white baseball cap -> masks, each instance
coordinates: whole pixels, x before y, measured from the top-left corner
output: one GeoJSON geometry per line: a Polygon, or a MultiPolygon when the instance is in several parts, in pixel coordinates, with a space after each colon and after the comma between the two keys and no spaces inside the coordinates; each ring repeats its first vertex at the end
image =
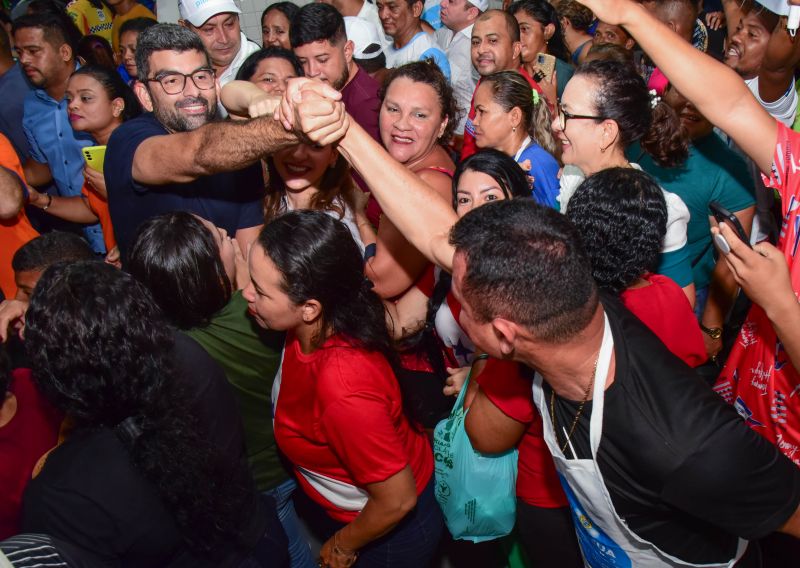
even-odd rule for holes
{"type": "Polygon", "coordinates": [[[467,0],[469,3],[476,7],[482,12],[486,11],[489,7],[489,1],[487,0],[467,0]]]}
{"type": "Polygon", "coordinates": [[[353,57],[356,59],[372,59],[383,53],[383,47],[378,30],[375,24],[363,18],[357,17],[344,17],[347,39],[354,42],[354,50],[353,57]]]}
{"type": "Polygon", "coordinates": [[[200,27],[209,19],[218,14],[225,13],[232,13],[241,14],[241,10],[237,5],[234,0],[178,0],[178,6],[181,19],[185,20],[195,27],[200,27]]]}

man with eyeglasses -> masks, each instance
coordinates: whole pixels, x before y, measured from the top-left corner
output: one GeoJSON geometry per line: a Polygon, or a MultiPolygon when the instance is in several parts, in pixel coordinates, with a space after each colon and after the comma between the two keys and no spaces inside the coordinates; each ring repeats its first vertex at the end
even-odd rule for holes
{"type": "MultiPolygon", "coordinates": [[[[190,211],[210,221],[235,236],[242,250],[255,238],[263,222],[262,202],[264,186],[259,160],[269,154],[297,143],[298,137],[268,116],[246,121],[217,121],[217,94],[214,70],[201,39],[186,28],[173,24],[159,24],[143,32],[138,39],[136,59],[139,80],[134,89],[146,113],[121,125],[109,140],[104,168],[111,216],[123,261],[140,224],[153,216],[176,210],[190,211]]],[[[340,94],[331,88],[329,96],[338,101],[340,94]]]]}

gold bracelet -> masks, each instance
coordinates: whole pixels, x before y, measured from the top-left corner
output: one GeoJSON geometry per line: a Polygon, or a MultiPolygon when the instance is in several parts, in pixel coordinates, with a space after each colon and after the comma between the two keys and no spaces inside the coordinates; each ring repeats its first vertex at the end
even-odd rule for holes
{"type": "Polygon", "coordinates": [[[358,552],[354,550],[344,549],[340,546],[338,542],[339,536],[339,532],[335,532],[333,540],[333,553],[342,556],[347,557],[346,564],[347,567],[352,566],[355,562],[358,556],[358,552]]]}

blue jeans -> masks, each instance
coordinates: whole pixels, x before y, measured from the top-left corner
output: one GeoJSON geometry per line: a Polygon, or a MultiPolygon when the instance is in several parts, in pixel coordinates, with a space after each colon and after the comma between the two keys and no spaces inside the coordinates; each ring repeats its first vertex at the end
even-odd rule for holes
{"type": "MultiPolygon", "coordinates": [[[[433,476],[418,498],[416,507],[389,533],[360,549],[355,568],[423,568],[428,566],[437,550],[444,527],[444,519],[440,508],[434,497],[434,481],[433,476]]],[[[330,538],[334,532],[344,527],[344,523],[332,521],[329,525],[330,533],[325,538],[330,538]]]]}
{"type": "Polygon", "coordinates": [[[299,522],[291,496],[297,487],[295,479],[289,479],[273,489],[264,493],[275,499],[279,519],[286,533],[289,543],[289,552],[292,568],[317,568],[317,563],[313,558],[308,544],[304,539],[299,527],[299,522]]]}

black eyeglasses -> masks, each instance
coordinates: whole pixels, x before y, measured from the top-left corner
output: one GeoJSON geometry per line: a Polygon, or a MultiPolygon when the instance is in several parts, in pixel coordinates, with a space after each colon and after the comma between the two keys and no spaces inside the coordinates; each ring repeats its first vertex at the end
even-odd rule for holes
{"type": "Polygon", "coordinates": [[[187,78],[190,78],[196,87],[201,90],[207,90],[212,89],[215,85],[215,73],[213,69],[207,68],[201,68],[189,74],[185,74],[174,72],[165,72],[156,76],[155,78],[147,79],[147,82],[159,82],[167,94],[174,95],[182,93],[185,87],[187,78]]]}
{"type": "Polygon", "coordinates": [[[564,110],[564,108],[560,102],[557,106],[557,114],[561,130],[565,129],[567,120],[572,119],[584,119],[601,120],[605,120],[605,117],[599,116],[582,115],[572,114],[564,110]]]}

